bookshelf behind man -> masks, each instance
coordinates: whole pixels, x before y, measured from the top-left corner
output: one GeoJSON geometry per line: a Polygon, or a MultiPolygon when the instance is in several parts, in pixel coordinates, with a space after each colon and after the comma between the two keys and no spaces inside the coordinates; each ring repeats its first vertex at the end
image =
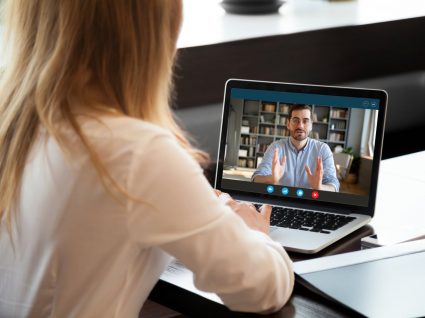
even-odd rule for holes
{"type": "MultiPolygon", "coordinates": [[[[289,137],[289,132],[287,128],[287,123],[291,104],[258,100],[242,100],[242,110],[239,115],[241,124],[236,147],[238,151],[237,167],[242,168],[255,169],[261,162],[267,148],[272,142],[280,139],[289,137]]],[[[336,146],[347,147],[349,121],[350,123],[350,109],[342,107],[334,107],[310,105],[312,107],[313,127],[310,137],[327,143],[332,151],[336,146]]]]}

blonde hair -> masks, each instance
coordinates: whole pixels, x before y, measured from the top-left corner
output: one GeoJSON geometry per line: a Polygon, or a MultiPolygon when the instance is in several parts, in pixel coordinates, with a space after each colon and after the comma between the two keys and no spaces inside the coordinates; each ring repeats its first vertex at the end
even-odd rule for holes
{"type": "Polygon", "coordinates": [[[71,126],[89,154],[105,186],[123,191],[105,169],[80,127],[72,108],[79,102],[87,107],[95,107],[91,101],[86,87],[95,87],[120,113],[154,123],[171,131],[181,145],[200,163],[206,163],[206,154],[192,147],[174,119],[169,105],[172,71],[176,49],[176,42],[182,18],[181,0],[10,0],[6,8],[8,33],[7,40],[9,60],[1,79],[0,102],[0,220],[5,221],[10,234],[12,223],[12,209],[18,198],[23,171],[31,147],[36,137],[40,125],[65,148],[65,140],[55,122],[59,117],[71,126]]]}

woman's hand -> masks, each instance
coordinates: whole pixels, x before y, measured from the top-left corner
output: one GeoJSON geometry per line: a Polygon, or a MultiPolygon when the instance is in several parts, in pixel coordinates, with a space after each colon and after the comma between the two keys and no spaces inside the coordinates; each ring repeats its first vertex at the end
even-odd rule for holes
{"type": "Polygon", "coordinates": [[[223,201],[227,205],[233,209],[244,221],[250,228],[267,234],[269,233],[270,219],[272,207],[269,205],[263,205],[258,212],[253,204],[244,202],[238,202],[233,199],[229,194],[222,192],[218,190],[214,190],[219,199],[223,201]]]}

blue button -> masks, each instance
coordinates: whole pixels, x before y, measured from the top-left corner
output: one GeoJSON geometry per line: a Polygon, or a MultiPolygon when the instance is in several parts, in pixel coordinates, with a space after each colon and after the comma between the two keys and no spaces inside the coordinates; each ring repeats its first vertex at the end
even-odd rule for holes
{"type": "Polygon", "coordinates": [[[304,195],[304,191],[301,189],[297,189],[296,193],[298,197],[302,197],[304,195]]]}
{"type": "Polygon", "coordinates": [[[288,195],[289,191],[290,190],[286,187],[283,187],[281,190],[282,194],[284,195],[288,195]]]}
{"type": "Polygon", "coordinates": [[[274,187],[272,185],[268,185],[266,189],[268,193],[273,193],[274,191],[274,187]]]}

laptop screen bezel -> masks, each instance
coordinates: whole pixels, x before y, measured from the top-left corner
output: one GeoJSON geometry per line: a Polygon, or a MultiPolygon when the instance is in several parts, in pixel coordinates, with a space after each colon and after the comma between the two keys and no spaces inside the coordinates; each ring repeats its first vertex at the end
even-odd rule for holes
{"type": "Polygon", "coordinates": [[[380,162],[382,153],[383,139],[387,102],[387,93],[383,90],[347,87],[326,86],[305,84],[285,83],[238,79],[229,79],[225,86],[222,115],[217,164],[215,183],[215,188],[227,192],[236,199],[247,200],[275,205],[313,209],[343,213],[356,213],[366,215],[373,217],[375,208],[377,189],[380,162]],[[248,193],[243,191],[224,189],[221,187],[223,172],[223,167],[227,134],[227,130],[231,92],[233,88],[238,88],[298,93],[306,93],[336,96],[341,96],[367,98],[379,99],[378,118],[377,123],[375,144],[371,175],[368,206],[361,206],[313,200],[304,198],[302,199],[272,195],[264,193],[248,193]]]}

